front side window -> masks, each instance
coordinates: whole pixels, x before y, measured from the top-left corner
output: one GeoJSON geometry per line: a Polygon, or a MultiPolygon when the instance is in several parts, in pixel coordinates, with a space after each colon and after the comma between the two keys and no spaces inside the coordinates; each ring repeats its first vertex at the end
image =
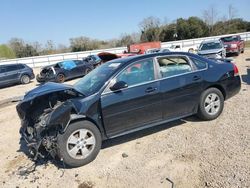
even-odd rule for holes
{"type": "Polygon", "coordinates": [[[128,67],[119,74],[116,79],[116,82],[121,81],[127,82],[128,86],[131,86],[154,80],[155,79],[154,68],[154,64],[152,59],[148,59],[146,60],[140,61],[133,64],[128,67]]]}
{"type": "Polygon", "coordinates": [[[159,65],[160,69],[161,76],[164,78],[179,75],[185,73],[191,72],[192,70],[192,69],[188,61],[185,57],[181,57],[170,56],[166,57],[163,57],[157,58],[157,61],[159,65]]]}

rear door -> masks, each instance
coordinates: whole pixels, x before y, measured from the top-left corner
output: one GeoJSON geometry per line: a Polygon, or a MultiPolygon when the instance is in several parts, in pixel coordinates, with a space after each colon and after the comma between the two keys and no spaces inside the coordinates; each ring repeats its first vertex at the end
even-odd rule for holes
{"type": "Polygon", "coordinates": [[[156,57],[156,61],[158,62],[158,66],[160,73],[162,77],[160,83],[160,90],[163,96],[163,119],[172,119],[183,116],[191,114],[196,110],[198,104],[202,89],[203,77],[201,71],[197,71],[196,69],[188,57],[183,55],[171,55],[167,56],[156,57]]]}
{"type": "Polygon", "coordinates": [[[111,81],[111,85],[108,86],[104,92],[101,97],[101,103],[102,107],[103,119],[107,135],[109,136],[116,135],[120,133],[144,126],[162,120],[161,95],[159,91],[159,80],[156,79],[155,70],[155,65],[153,59],[145,59],[132,64],[119,73],[115,79],[111,81]],[[118,81],[123,81],[127,83],[129,87],[117,92],[112,92],[109,88],[113,83],[118,81]]]}
{"type": "Polygon", "coordinates": [[[6,83],[7,79],[6,81],[7,76],[6,67],[4,66],[0,66],[0,86],[5,85],[3,84],[7,84],[6,83]]]}

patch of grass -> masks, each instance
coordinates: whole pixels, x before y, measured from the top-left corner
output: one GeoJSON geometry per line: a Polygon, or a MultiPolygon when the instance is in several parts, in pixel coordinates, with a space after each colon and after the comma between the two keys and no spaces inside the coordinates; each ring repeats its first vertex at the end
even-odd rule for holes
{"type": "Polygon", "coordinates": [[[245,46],[246,48],[250,48],[250,41],[245,41],[245,46]]]}

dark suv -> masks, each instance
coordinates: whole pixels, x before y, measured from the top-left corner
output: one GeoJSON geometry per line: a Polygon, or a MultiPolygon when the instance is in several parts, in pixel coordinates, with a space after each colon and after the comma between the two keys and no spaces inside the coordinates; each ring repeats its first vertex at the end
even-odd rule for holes
{"type": "Polygon", "coordinates": [[[0,65],[0,87],[18,83],[27,84],[29,83],[32,78],[33,80],[35,76],[34,75],[32,68],[24,64],[10,64],[6,65],[0,65]]]}

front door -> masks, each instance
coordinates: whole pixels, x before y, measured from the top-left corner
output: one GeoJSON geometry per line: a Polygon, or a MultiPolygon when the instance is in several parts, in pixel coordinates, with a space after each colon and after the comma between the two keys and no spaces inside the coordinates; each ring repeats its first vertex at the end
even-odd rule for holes
{"type": "Polygon", "coordinates": [[[123,81],[127,83],[129,87],[117,92],[113,92],[108,89],[106,89],[102,95],[101,100],[102,109],[103,115],[103,119],[106,131],[106,132],[109,137],[120,133],[126,131],[127,131],[155,122],[162,120],[161,97],[159,90],[159,83],[156,79],[154,63],[152,59],[147,59],[134,63],[126,68],[122,71],[118,75],[114,80],[115,82],[119,81],[123,81]]]}

